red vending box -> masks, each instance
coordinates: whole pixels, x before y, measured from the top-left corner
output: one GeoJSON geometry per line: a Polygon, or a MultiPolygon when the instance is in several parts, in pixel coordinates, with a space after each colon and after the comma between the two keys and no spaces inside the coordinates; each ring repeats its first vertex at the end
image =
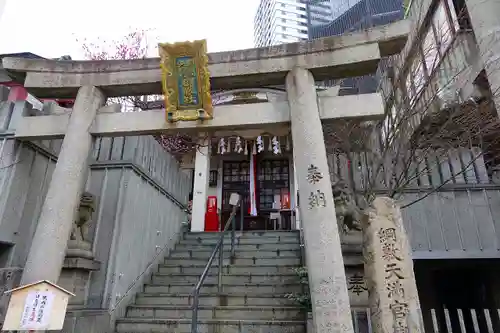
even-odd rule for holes
{"type": "Polygon", "coordinates": [[[282,189],[281,194],[281,209],[285,209],[286,210],[290,209],[290,195],[287,189],[282,189]]]}
{"type": "Polygon", "coordinates": [[[219,226],[219,221],[217,211],[217,197],[215,196],[209,196],[207,199],[207,207],[205,215],[205,226],[204,231],[207,232],[218,232],[219,226]]]}

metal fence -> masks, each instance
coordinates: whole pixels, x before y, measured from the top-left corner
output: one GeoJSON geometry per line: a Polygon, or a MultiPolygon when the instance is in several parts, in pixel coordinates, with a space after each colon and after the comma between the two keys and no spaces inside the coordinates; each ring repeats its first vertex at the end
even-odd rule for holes
{"type": "Polygon", "coordinates": [[[476,333],[492,333],[500,331],[500,324],[499,319],[500,309],[445,309],[431,309],[426,315],[431,318],[425,318],[428,327],[427,332],[436,333],[467,333],[471,332],[476,333]]]}
{"type": "MultiPolygon", "coordinates": [[[[476,309],[450,309],[445,308],[441,309],[428,309],[423,311],[424,324],[426,333],[491,333],[500,332],[500,309],[490,309],[486,308],[476,309]]],[[[370,321],[370,309],[353,309],[352,312],[354,328],[354,333],[374,333],[370,321]]]]}

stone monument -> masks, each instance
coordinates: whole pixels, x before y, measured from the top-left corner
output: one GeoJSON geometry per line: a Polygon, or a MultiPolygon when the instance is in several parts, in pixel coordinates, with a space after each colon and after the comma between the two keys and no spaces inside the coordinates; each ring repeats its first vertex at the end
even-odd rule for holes
{"type": "Polygon", "coordinates": [[[411,254],[411,249],[404,228],[400,209],[390,197],[378,197],[373,201],[372,206],[367,212],[363,220],[363,236],[364,244],[363,251],[365,262],[365,275],[367,279],[367,285],[369,292],[369,304],[371,312],[371,320],[374,333],[423,333],[423,325],[411,254]]]}

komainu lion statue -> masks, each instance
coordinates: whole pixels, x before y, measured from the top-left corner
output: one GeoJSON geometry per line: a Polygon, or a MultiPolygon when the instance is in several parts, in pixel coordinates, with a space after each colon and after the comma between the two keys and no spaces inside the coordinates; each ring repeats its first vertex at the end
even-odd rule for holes
{"type": "Polygon", "coordinates": [[[93,212],[95,211],[95,199],[94,195],[88,192],[84,192],[81,197],[79,208],[76,217],[70,237],[71,240],[85,241],[88,236],[88,231],[90,223],[92,219],[93,212]]]}
{"type": "Polygon", "coordinates": [[[346,184],[340,181],[333,185],[333,192],[337,221],[342,232],[347,233],[354,230],[357,231],[362,231],[361,223],[361,219],[363,214],[361,210],[355,200],[354,195],[346,184]]]}

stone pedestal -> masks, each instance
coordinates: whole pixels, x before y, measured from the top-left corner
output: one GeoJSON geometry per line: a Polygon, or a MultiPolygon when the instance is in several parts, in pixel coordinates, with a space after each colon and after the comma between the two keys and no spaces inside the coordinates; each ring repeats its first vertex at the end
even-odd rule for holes
{"type": "Polygon", "coordinates": [[[369,301],[373,333],[424,333],[418,295],[414,273],[410,246],[404,228],[400,210],[391,198],[380,197],[375,199],[370,210],[363,220],[365,269],[365,275],[369,292],[369,301]]]}
{"type": "Polygon", "coordinates": [[[94,257],[92,253],[92,245],[90,242],[83,240],[79,240],[69,239],[66,254],[66,258],[84,258],[93,260],[94,257]]]}
{"type": "Polygon", "coordinates": [[[87,179],[89,154],[92,144],[92,138],[89,132],[97,111],[105,103],[105,97],[98,88],[90,86],[80,87],[69,121],[67,130],[53,175],[43,205],[22,277],[22,285],[42,280],[47,280],[57,284],[66,254],[67,245],[84,184],[87,179]]]}
{"type": "Polygon", "coordinates": [[[58,285],[67,290],[75,294],[76,296],[70,298],[68,304],[70,308],[75,307],[79,308],[85,305],[86,303],[88,287],[89,287],[90,274],[92,271],[96,271],[100,269],[100,263],[90,258],[78,257],[65,257],[63,268],[59,278],[58,285]]]}
{"type": "Polygon", "coordinates": [[[71,308],[80,308],[86,304],[87,297],[90,278],[90,272],[100,270],[100,262],[96,261],[92,253],[92,245],[90,242],[80,239],[70,239],[68,242],[68,246],[61,274],[58,282],[61,287],[75,294],[77,296],[70,298],[68,305],[71,308]]]}
{"type": "Polygon", "coordinates": [[[300,68],[295,68],[287,75],[286,84],[290,109],[292,136],[298,187],[301,222],[304,232],[305,249],[314,324],[316,333],[337,333],[353,332],[346,278],[336,217],[331,183],[330,179],[322,127],[318,108],[316,91],[312,74],[307,70],[300,68]]]}

